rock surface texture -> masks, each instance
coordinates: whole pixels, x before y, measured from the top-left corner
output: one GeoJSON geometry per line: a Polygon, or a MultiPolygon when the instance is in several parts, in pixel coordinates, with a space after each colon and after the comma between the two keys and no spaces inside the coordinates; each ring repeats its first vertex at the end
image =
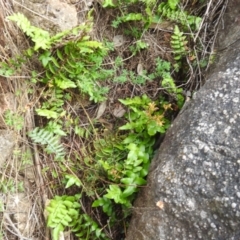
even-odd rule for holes
{"type": "Polygon", "coordinates": [[[238,40],[240,24],[235,24],[238,20],[240,11],[240,0],[230,0],[225,17],[225,29],[219,34],[219,39],[229,38],[220,42],[223,44],[219,46],[221,55],[215,68],[210,74],[206,83],[195,95],[181,112],[167,133],[158,153],[153,160],[148,179],[148,184],[144,190],[140,192],[134,206],[132,219],[126,240],[194,240],[198,239],[209,240],[240,240],[240,234],[240,44],[238,40]]]}
{"type": "Polygon", "coordinates": [[[0,130],[0,164],[0,168],[2,167],[6,160],[12,152],[13,148],[15,144],[16,138],[15,134],[11,131],[5,130],[0,130]]]}
{"type": "Polygon", "coordinates": [[[74,5],[69,4],[59,0],[27,0],[23,1],[21,0],[17,0],[13,3],[15,12],[20,12],[24,14],[30,21],[34,26],[40,27],[52,33],[54,33],[70,29],[76,26],[78,23],[77,11],[74,5]]]}

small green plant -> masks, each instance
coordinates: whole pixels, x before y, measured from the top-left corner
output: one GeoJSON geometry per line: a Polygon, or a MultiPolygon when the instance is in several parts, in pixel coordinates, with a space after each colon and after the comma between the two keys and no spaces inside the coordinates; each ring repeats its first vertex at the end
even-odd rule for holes
{"type": "Polygon", "coordinates": [[[8,17],[8,19],[13,21],[17,23],[20,28],[26,33],[26,35],[30,37],[35,44],[34,49],[34,50],[43,49],[49,49],[51,46],[51,40],[50,35],[48,32],[31,25],[30,21],[22,14],[21,13],[17,13],[13,15],[8,17]]]}
{"type": "Polygon", "coordinates": [[[82,197],[78,193],[77,195],[71,196],[66,195],[60,196],[55,196],[50,202],[46,208],[48,214],[47,221],[47,226],[52,229],[53,236],[53,240],[58,240],[61,232],[63,232],[68,228],[80,239],[106,239],[105,235],[95,222],[86,214],[81,213],[81,207],[78,201],[82,197]]]}
{"type": "Polygon", "coordinates": [[[36,77],[36,72],[34,75],[34,82],[44,82],[48,87],[47,91],[43,93],[43,97],[48,100],[36,111],[40,116],[44,116],[48,118],[57,118],[60,114],[64,114],[63,105],[65,100],[69,100],[69,96],[64,92],[68,89],[73,89],[77,88],[83,94],[87,94],[90,98],[90,100],[97,102],[104,100],[108,89],[100,85],[99,81],[106,79],[113,74],[113,71],[101,68],[101,65],[107,53],[107,48],[104,47],[102,43],[90,40],[90,38],[86,33],[91,30],[92,25],[91,21],[85,25],[81,25],[71,30],[59,33],[54,36],[50,36],[49,33],[41,29],[31,25],[29,21],[21,14],[19,13],[9,17],[10,20],[15,21],[20,28],[28,35],[35,44],[33,48],[26,51],[26,55],[29,59],[33,54],[37,55],[40,62],[45,71],[40,77],[36,77]],[[68,38],[73,40],[64,40],[68,38]]]}
{"type": "Polygon", "coordinates": [[[1,228],[0,230],[0,240],[4,240],[5,239],[5,235],[3,231],[2,230],[1,228]]]}
{"type": "Polygon", "coordinates": [[[133,54],[134,55],[135,55],[142,50],[146,49],[148,48],[148,44],[145,42],[141,40],[137,40],[139,41],[136,41],[136,43],[130,47],[130,49],[133,54]]]}
{"type": "MultiPolygon", "coordinates": [[[[158,23],[166,20],[181,24],[183,26],[187,29],[191,29],[193,31],[198,29],[202,20],[200,17],[195,16],[191,15],[187,12],[182,10],[180,7],[180,0],[169,0],[165,2],[160,3],[156,9],[157,1],[155,0],[142,0],[141,3],[143,3],[145,7],[145,13],[135,12],[126,12],[126,10],[122,10],[122,15],[117,17],[112,23],[113,28],[118,28],[120,24],[133,21],[141,21],[144,25],[144,29],[148,29],[152,23],[158,23]]],[[[124,9],[126,9],[126,6],[133,6],[138,2],[134,0],[122,2],[123,1],[117,1],[113,4],[112,0],[108,0],[103,2],[103,7],[120,8],[121,10],[121,5],[124,5],[124,9]]]]}
{"type": "Polygon", "coordinates": [[[19,182],[15,183],[16,182],[12,179],[7,179],[9,180],[2,180],[0,184],[0,191],[4,193],[6,193],[4,194],[11,192],[9,193],[23,192],[24,190],[23,182],[19,182]]]}
{"type": "Polygon", "coordinates": [[[17,165],[19,165],[21,170],[27,169],[25,168],[28,167],[33,164],[32,159],[32,153],[29,148],[23,151],[21,148],[16,147],[13,151],[13,154],[14,158],[18,159],[19,164],[17,165]]]}
{"type": "Polygon", "coordinates": [[[157,59],[156,57],[156,66],[155,71],[153,76],[154,78],[159,77],[163,78],[171,76],[171,72],[170,74],[171,68],[171,63],[167,61],[165,61],[158,57],[157,59]]]}
{"type": "Polygon", "coordinates": [[[183,93],[182,95],[183,89],[181,88],[177,88],[175,84],[173,79],[171,77],[167,77],[162,80],[162,85],[166,90],[167,88],[168,93],[173,94],[177,101],[177,104],[180,110],[183,105],[184,103],[185,98],[184,100],[183,93]]]}
{"type": "Polygon", "coordinates": [[[16,130],[17,131],[23,130],[22,129],[24,125],[24,119],[22,115],[21,117],[21,115],[10,110],[6,110],[8,111],[5,111],[4,116],[4,120],[7,126],[12,128],[16,130]]]}
{"type": "Polygon", "coordinates": [[[117,19],[113,21],[112,25],[114,28],[118,28],[121,23],[132,21],[144,21],[144,18],[142,14],[140,13],[128,13],[128,14],[117,18],[117,19]]]}
{"type": "Polygon", "coordinates": [[[62,130],[62,126],[63,124],[62,122],[58,120],[58,122],[54,121],[49,121],[46,126],[45,129],[49,132],[55,134],[59,136],[67,136],[67,133],[62,130]]]}
{"type": "Polygon", "coordinates": [[[167,2],[163,2],[159,4],[157,11],[158,14],[161,14],[162,18],[175,22],[179,23],[187,29],[189,29],[189,28],[193,31],[198,29],[202,20],[202,18],[191,15],[190,15],[185,11],[184,11],[178,7],[178,5],[180,2],[180,0],[168,0],[167,2]]]}
{"type": "Polygon", "coordinates": [[[182,88],[178,88],[175,83],[174,80],[171,75],[171,66],[170,62],[165,61],[159,58],[156,58],[156,65],[155,72],[147,77],[154,79],[161,77],[162,79],[161,84],[162,86],[169,94],[174,96],[176,100],[178,107],[181,108],[184,103],[184,99],[183,94],[182,95],[183,90],[182,88]]]}
{"type": "Polygon", "coordinates": [[[121,179],[122,175],[123,163],[122,161],[127,157],[127,151],[122,144],[123,136],[111,136],[111,135],[106,138],[102,138],[97,141],[94,142],[94,146],[96,154],[95,158],[96,158],[98,165],[100,165],[100,168],[104,170],[105,174],[109,180],[116,182],[117,182],[121,179]]]}
{"type": "Polygon", "coordinates": [[[11,65],[7,63],[1,62],[0,75],[1,76],[5,77],[9,77],[13,75],[14,73],[14,69],[11,65]]]}
{"type": "Polygon", "coordinates": [[[180,31],[177,25],[176,25],[174,29],[174,31],[172,37],[171,44],[175,57],[173,58],[177,61],[181,60],[187,53],[187,45],[188,41],[186,41],[186,36],[184,36],[183,32],[180,31]]]}
{"type": "Polygon", "coordinates": [[[70,174],[65,174],[65,182],[64,180],[65,184],[65,188],[68,188],[74,185],[78,186],[79,188],[82,184],[82,183],[78,177],[74,175],[70,174]]]}
{"type": "Polygon", "coordinates": [[[124,210],[130,207],[134,198],[135,194],[138,190],[140,186],[144,185],[146,182],[145,178],[148,172],[149,164],[153,154],[154,136],[158,133],[163,134],[169,126],[169,122],[164,116],[166,111],[170,110],[171,106],[163,102],[160,109],[145,95],[141,97],[136,97],[132,99],[120,100],[121,103],[130,108],[130,111],[128,115],[128,123],[118,129],[128,131],[128,133],[118,145],[114,144],[112,150],[110,147],[106,148],[106,146],[101,149],[102,154],[97,153],[101,167],[107,172],[108,179],[116,184],[110,184],[104,195],[93,203],[93,207],[101,206],[106,213],[110,216],[112,207],[111,200],[116,204],[121,204],[124,210]],[[122,149],[126,149],[125,154],[116,154],[122,149]],[[109,154],[109,158],[105,156],[109,154]]]}
{"type": "Polygon", "coordinates": [[[56,135],[51,132],[47,131],[49,130],[36,128],[31,132],[30,131],[29,135],[34,142],[42,145],[46,145],[47,146],[43,149],[48,153],[51,154],[55,154],[55,159],[58,160],[63,160],[65,153],[64,147],[60,144],[60,139],[59,135],[56,135]]]}

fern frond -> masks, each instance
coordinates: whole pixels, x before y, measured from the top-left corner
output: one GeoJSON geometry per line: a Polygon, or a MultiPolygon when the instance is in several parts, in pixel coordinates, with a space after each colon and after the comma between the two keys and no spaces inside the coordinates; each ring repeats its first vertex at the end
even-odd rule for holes
{"type": "Polygon", "coordinates": [[[180,0],[168,0],[168,4],[170,8],[174,10],[175,8],[176,10],[177,4],[178,4],[180,0]]]}
{"type": "Polygon", "coordinates": [[[173,58],[177,61],[179,61],[185,54],[186,56],[187,50],[187,45],[186,36],[183,35],[183,32],[180,31],[177,25],[176,25],[174,29],[173,36],[172,34],[171,46],[173,50],[175,57],[173,58]]]}
{"type": "Polygon", "coordinates": [[[47,145],[46,146],[44,150],[48,153],[51,154],[55,154],[56,159],[59,160],[63,159],[65,155],[65,151],[64,147],[60,144],[60,138],[58,135],[54,135],[53,133],[48,131],[45,129],[41,129],[37,127],[31,133],[30,131],[29,135],[35,144],[36,143],[43,145],[47,145]]]}
{"type": "Polygon", "coordinates": [[[79,41],[81,42],[77,43],[77,46],[81,48],[82,47],[87,47],[95,49],[96,48],[103,48],[103,44],[100,42],[95,41],[91,41],[87,40],[89,41],[79,41]]]}
{"type": "Polygon", "coordinates": [[[51,46],[51,41],[49,32],[31,25],[30,21],[22,14],[21,13],[17,13],[10,16],[7,18],[10,20],[16,22],[16,23],[21,30],[28,36],[31,37],[32,41],[36,43],[35,44],[34,50],[38,50],[40,48],[45,50],[50,48],[51,46]]]}
{"type": "Polygon", "coordinates": [[[162,15],[162,17],[163,17],[171,21],[179,23],[185,27],[187,27],[188,29],[189,25],[192,29],[193,30],[198,29],[199,26],[201,21],[202,21],[202,18],[191,15],[190,15],[185,11],[176,8],[177,4],[178,3],[173,3],[175,1],[172,1],[172,6],[168,3],[161,3],[158,7],[158,13],[162,15]]]}
{"type": "Polygon", "coordinates": [[[64,196],[55,196],[50,202],[46,209],[48,213],[47,226],[53,229],[53,240],[58,240],[61,231],[62,232],[67,228],[69,228],[71,232],[75,233],[76,237],[79,237],[79,239],[91,239],[95,240],[99,239],[102,240],[106,239],[106,237],[102,230],[95,221],[93,221],[91,217],[86,214],[81,214],[80,208],[80,204],[78,203],[80,196],[82,195],[78,194],[74,196],[62,195],[64,196]]]}

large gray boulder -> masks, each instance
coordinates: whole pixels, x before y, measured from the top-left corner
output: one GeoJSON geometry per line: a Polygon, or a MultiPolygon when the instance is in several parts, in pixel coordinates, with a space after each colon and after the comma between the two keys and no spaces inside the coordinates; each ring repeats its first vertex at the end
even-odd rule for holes
{"type": "Polygon", "coordinates": [[[240,0],[229,1],[228,9],[225,15],[225,28],[219,36],[220,41],[219,50],[221,55],[215,68],[209,76],[207,82],[194,96],[180,113],[167,133],[158,153],[153,160],[148,178],[148,184],[140,193],[134,205],[132,218],[126,240],[194,240],[198,239],[209,240],[240,240],[240,234],[240,44],[238,40],[240,33],[239,15],[240,9],[240,0]]]}

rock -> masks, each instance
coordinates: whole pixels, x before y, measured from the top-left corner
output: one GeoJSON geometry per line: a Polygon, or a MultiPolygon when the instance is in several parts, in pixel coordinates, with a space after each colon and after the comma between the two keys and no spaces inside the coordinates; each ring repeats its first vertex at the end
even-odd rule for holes
{"type": "Polygon", "coordinates": [[[14,11],[23,13],[30,21],[32,25],[42,28],[52,33],[55,33],[61,31],[67,30],[77,26],[78,22],[77,12],[76,8],[72,5],[66,3],[59,0],[27,0],[23,1],[19,0],[15,0],[14,3],[14,11]]]}
{"type": "Polygon", "coordinates": [[[7,158],[12,152],[14,145],[15,145],[16,137],[14,133],[14,132],[6,130],[0,130],[0,164],[0,168],[2,167],[5,162],[7,158]]]}
{"type": "MultiPolygon", "coordinates": [[[[238,40],[239,28],[235,22],[226,20],[225,28],[218,38],[228,37],[228,41],[221,41],[221,55],[216,66],[209,75],[208,79],[204,86],[195,94],[193,98],[182,110],[167,133],[158,153],[153,159],[148,178],[148,184],[140,193],[134,205],[132,218],[126,240],[194,240],[198,239],[209,240],[240,240],[240,112],[240,44],[238,40]],[[234,44],[229,47],[229,43],[234,44]]],[[[230,0],[225,18],[234,19],[233,13],[238,17],[240,9],[240,0],[230,0]],[[231,6],[234,7],[232,12],[231,6]]]]}

